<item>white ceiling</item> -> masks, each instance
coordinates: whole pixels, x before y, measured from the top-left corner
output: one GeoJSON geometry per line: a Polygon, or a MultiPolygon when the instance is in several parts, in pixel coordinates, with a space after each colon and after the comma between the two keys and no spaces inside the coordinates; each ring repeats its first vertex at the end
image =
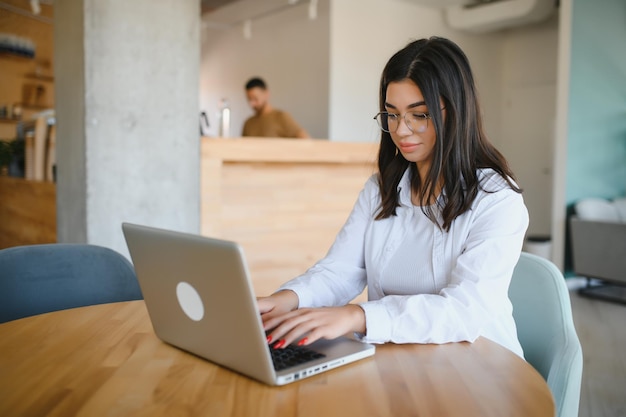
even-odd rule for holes
{"type": "Polygon", "coordinates": [[[204,1],[212,3],[225,2],[222,6],[218,7],[207,13],[203,13],[202,17],[203,25],[217,27],[225,27],[239,24],[249,19],[256,19],[299,4],[308,4],[310,0],[202,0],[204,6],[204,1]]]}

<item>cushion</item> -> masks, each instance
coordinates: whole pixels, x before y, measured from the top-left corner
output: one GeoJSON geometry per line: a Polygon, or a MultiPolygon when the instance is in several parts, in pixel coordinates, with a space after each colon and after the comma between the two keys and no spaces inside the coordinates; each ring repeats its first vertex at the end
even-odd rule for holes
{"type": "Polygon", "coordinates": [[[605,199],[595,198],[586,198],[578,201],[575,205],[576,214],[580,218],[584,220],[602,221],[609,222],[622,222],[621,217],[616,206],[611,202],[605,199]]]}
{"type": "Polygon", "coordinates": [[[626,223],[626,197],[621,197],[623,198],[618,198],[613,200],[613,204],[617,210],[619,215],[621,219],[621,222],[626,223]]]}

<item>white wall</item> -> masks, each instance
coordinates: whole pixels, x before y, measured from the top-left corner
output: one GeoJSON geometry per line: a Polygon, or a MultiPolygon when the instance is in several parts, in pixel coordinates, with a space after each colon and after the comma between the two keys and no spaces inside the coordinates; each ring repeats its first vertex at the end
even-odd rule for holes
{"type": "Polygon", "coordinates": [[[529,211],[530,220],[528,235],[551,235],[551,209],[552,205],[553,161],[556,121],[556,91],[558,35],[558,13],[545,22],[508,31],[503,34],[503,59],[502,63],[503,75],[501,87],[502,122],[502,137],[500,149],[508,159],[524,191],[524,199],[529,211]]]}
{"type": "MultiPolygon", "coordinates": [[[[200,79],[200,108],[207,111],[211,126],[210,133],[215,137],[218,133],[218,106],[221,98],[227,98],[231,108],[231,136],[240,136],[244,121],[253,113],[246,103],[244,85],[251,76],[260,76],[266,80],[271,94],[271,102],[274,107],[290,112],[312,137],[326,138],[328,130],[327,108],[329,85],[329,0],[320,0],[318,4],[318,17],[311,21],[308,16],[308,1],[256,19],[252,20],[251,39],[244,39],[243,26],[240,22],[230,27],[216,28],[208,24],[203,25],[200,79]]],[[[225,7],[226,11],[237,10],[238,2],[225,7]]],[[[246,15],[245,9],[241,9],[242,16],[246,15]]]]}
{"type": "Polygon", "coordinates": [[[449,38],[459,44],[467,54],[473,67],[483,103],[483,113],[490,115],[486,119],[488,133],[498,138],[499,128],[499,88],[501,42],[498,36],[493,34],[477,35],[458,32],[446,27],[441,9],[430,8],[399,0],[334,0],[331,4],[331,66],[329,114],[330,126],[329,136],[331,140],[366,142],[379,140],[378,128],[372,117],[378,112],[378,89],[382,70],[390,56],[412,40],[435,35],[449,38]]]}

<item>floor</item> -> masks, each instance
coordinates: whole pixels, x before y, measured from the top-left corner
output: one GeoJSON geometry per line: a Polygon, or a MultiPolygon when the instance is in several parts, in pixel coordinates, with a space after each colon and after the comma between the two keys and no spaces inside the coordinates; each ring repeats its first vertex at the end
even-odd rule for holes
{"type": "Polygon", "coordinates": [[[571,289],[570,293],[575,326],[583,349],[584,365],[579,417],[626,417],[626,304],[621,304],[583,297],[577,293],[576,288],[583,281],[577,282],[577,278],[567,280],[571,289]]]}

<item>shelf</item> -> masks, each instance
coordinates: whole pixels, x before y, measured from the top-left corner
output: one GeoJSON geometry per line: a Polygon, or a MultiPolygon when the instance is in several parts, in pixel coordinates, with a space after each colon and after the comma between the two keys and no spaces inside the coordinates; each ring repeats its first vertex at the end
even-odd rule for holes
{"type": "Polygon", "coordinates": [[[0,50],[0,57],[4,58],[17,60],[20,61],[31,61],[35,59],[34,55],[33,57],[17,53],[11,52],[4,50],[0,50]]]}
{"type": "Polygon", "coordinates": [[[54,82],[54,78],[53,76],[39,75],[32,73],[24,75],[24,78],[28,79],[41,81],[46,82],[54,82]]]}
{"type": "Polygon", "coordinates": [[[54,105],[38,105],[32,104],[16,103],[24,110],[35,110],[39,111],[44,110],[52,110],[54,109],[54,105]]]}
{"type": "Polygon", "coordinates": [[[22,119],[12,118],[0,117],[0,123],[9,124],[16,124],[20,122],[21,120],[22,119]]]}

